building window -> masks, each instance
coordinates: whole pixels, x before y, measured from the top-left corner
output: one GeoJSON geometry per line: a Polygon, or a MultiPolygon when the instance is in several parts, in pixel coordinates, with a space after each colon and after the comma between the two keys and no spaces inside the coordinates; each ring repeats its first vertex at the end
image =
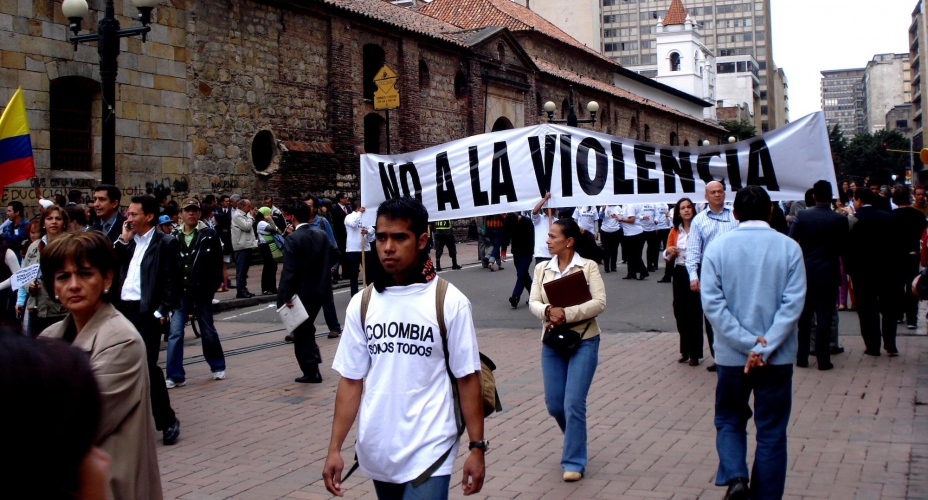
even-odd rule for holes
{"type": "Polygon", "coordinates": [[[896,128],[899,129],[907,129],[908,125],[907,120],[896,120],[896,128]]]}
{"type": "Polygon", "coordinates": [[[684,140],[684,144],[683,142],[684,147],[688,147],[690,144],[688,140],[684,140]]]}
{"type": "Polygon", "coordinates": [[[364,117],[364,147],[365,153],[374,154],[382,154],[382,145],[386,143],[385,128],[385,120],[379,113],[370,113],[364,117]]]}
{"type": "Polygon", "coordinates": [[[569,101],[565,98],[562,102],[561,111],[561,119],[566,119],[570,111],[569,105],[569,101]]]}
{"type": "Polygon", "coordinates": [[[650,139],[650,129],[649,125],[646,124],[644,127],[644,141],[649,143],[650,139]]]}
{"type": "Polygon", "coordinates": [[[63,77],[50,81],[50,168],[56,170],[92,171],[93,145],[91,111],[95,89],[99,89],[99,83],[85,77],[63,77]]]}
{"type": "Polygon", "coordinates": [[[764,115],[768,115],[768,106],[766,105],[762,105],[761,108],[761,114],[764,115]]]}
{"type": "Polygon", "coordinates": [[[640,140],[640,134],[638,130],[637,121],[635,117],[631,118],[629,133],[628,136],[633,137],[637,140],[640,140]]]}
{"type": "Polygon", "coordinates": [[[252,162],[256,170],[263,171],[269,167],[275,158],[277,149],[276,142],[272,132],[268,130],[261,130],[253,137],[251,148],[251,156],[252,162]]]}
{"type": "Polygon", "coordinates": [[[427,63],[423,60],[419,60],[419,88],[421,96],[425,97],[429,88],[431,84],[430,72],[427,63]]]}
{"type": "Polygon", "coordinates": [[[670,135],[670,140],[669,145],[674,146],[678,145],[678,140],[677,135],[675,132],[671,132],[670,135]]]}
{"type": "Polygon", "coordinates": [[[498,43],[497,48],[497,55],[496,55],[498,60],[503,61],[505,60],[505,47],[503,43],[498,43]]]}
{"type": "Polygon", "coordinates": [[[456,75],[454,80],[455,98],[461,99],[467,96],[468,86],[467,78],[463,71],[464,70],[459,70],[456,75]]]}
{"type": "Polygon", "coordinates": [[[373,100],[374,93],[377,88],[374,82],[377,73],[385,62],[385,53],[382,47],[376,44],[365,44],[362,49],[363,65],[363,99],[373,100]]]}
{"type": "Polygon", "coordinates": [[[672,52],[670,55],[670,71],[676,72],[681,70],[681,59],[680,54],[676,52],[672,52]]]}
{"type": "Polygon", "coordinates": [[[514,127],[510,120],[505,117],[500,117],[495,121],[493,126],[490,132],[495,132],[514,129],[514,127]]]}

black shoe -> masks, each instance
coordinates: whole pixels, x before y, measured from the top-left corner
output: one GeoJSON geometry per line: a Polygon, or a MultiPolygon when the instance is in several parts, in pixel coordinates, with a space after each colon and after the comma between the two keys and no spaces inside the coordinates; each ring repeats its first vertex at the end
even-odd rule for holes
{"type": "Polygon", "coordinates": [[[235,298],[241,299],[244,298],[251,298],[255,296],[254,294],[246,291],[247,292],[239,292],[237,293],[235,298]]]}
{"type": "Polygon", "coordinates": [[[707,367],[706,370],[710,372],[715,372],[717,371],[716,364],[712,364],[712,365],[707,367]]]}
{"type": "Polygon", "coordinates": [[[665,277],[663,277],[656,282],[660,283],[671,283],[672,280],[665,277]]]}
{"type": "Polygon", "coordinates": [[[836,347],[830,349],[830,355],[832,355],[843,354],[846,350],[842,347],[836,347]]]}
{"type": "Polygon", "coordinates": [[[232,281],[227,281],[227,283],[226,284],[228,289],[234,289],[237,287],[230,282],[232,281]]]}
{"type": "Polygon", "coordinates": [[[699,365],[699,360],[695,358],[690,358],[688,363],[689,365],[694,367],[699,365]]]}
{"type": "Polygon", "coordinates": [[[798,361],[797,359],[796,365],[797,367],[802,368],[807,368],[810,366],[809,365],[808,361],[798,361]]]}
{"type": "Polygon", "coordinates": [[[633,280],[637,278],[634,276],[626,276],[621,279],[626,280],[633,280]]]}
{"type": "Polygon", "coordinates": [[[911,330],[915,330],[917,329],[917,325],[915,324],[910,324],[912,323],[908,324],[907,325],[907,329],[911,330]]]}
{"type": "Polygon", "coordinates": [[[488,258],[484,258],[482,261],[482,264],[483,268],[488,268],[489,264],[489,260],[488,258]]]}
{"type": "Polygon", "coordinates": [[[268,296],[269,295],[276,295],[279,293],[276,291],[262,291],[262,295],[268,296]]]}
{"type": "Polygon", "coordinates": [[[441,272],[443,268],[436,266],[435,271],[437,272],[441,272]]]}
{"type": "Polygon", "coordinates": [[[453,270],[458,270],[462,269],[462,266],[455,264],[453,264],[451,268],[453,270]]]}
{"type": "Polygon", "coordinates": [[[640,281],[642,281],[648,278],[648,276],[650,275],[646,274],[636,278],[640,281]]]}
{"type": "Polygon", "coordinates": [[[888,356],[891,357],[898,357],[899,355],[899,354],[898,350],[887,350],[888,356]]]}
{"type": "Polygon", "coordinates": [[[294,342],[294,340],[292,334],[287,334],[284,339],[286,343],[287,342],[290,343],[294,342]]]}
{"type": "Polygon", "coordinates": [[[313,376],[309,376],[305,375],[301,377],[294,380],[297,383],[322,383],[322,378],[320,373],[317,373],[313,376]]]}
{"type": "Polygon", "coordinates": [[[605,269],[604,272],[608,274],[609,272],[610,274],[610,270],[609,269],[605,269]]]}
{"type": "Polygon", "coordinates": [[[519,301],[519,297],[513,296],[512,296],[508,299],[513,309],[517,309],[519,301]]]}
{"type": "Polygon", "coordinates": [[[881,353],[878,351],[872,351],[866,350],[865,349],[864,354],[871,356],[877,357],[881,356],[881,353]]]}
{"type": "Polygon", "coordinates": [[[175,419],[175,422],[168,428],[163,430],[163,445],[173,445],[177,440],[179,436],[180,430],[179,419],[175,419]]]}
{"type": "Polygon", "coordinates": [[[682,356],[678,361],[678,363],[685,363],[689,361],[690,359],[691,358],[687,355],[682,355],[682,356]]]}
{"type": "Polygon", "coordinates": [[[331,339],[338,338],[340,337],[342,332],[340,331],[332,331],[328,332],[327,338],[331,339]]]}
{"type": "Polygon", "coordinates": [[[748,486],[748,480],[745,478],[736,478],[730,482],[726,493],[722,500],[748,500],[750,496],[750,490],[748,486]]]}
{"type": "Polygon", "coordinates": [[[830,370],[834,368],[833,364],[830,363],[826,365],[820,364],[818,366],[818,370],[821,371],[825,371],[830,370]]]}

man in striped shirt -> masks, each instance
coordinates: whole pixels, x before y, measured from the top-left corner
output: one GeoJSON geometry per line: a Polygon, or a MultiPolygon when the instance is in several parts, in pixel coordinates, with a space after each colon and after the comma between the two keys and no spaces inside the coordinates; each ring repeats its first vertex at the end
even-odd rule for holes
{"type": "MultiPolygon", "coordinates": [[[[699,276],[701,269],[701,259],[706,248],[715,238],[738,227],[738,222],[735,218],[731,209],[724,207],[725,193],[724,187],[718,180],[707,183],[705,194],[708,205],[708,209],[701,212],[693,218],[687,242],[687,248],[685,265],[690,279],[690,287],[693,292],[700,292],[699,276]]],[[[711,325],[706,321],[706,335],[713,359],[715,355],[713,344],[714,335],[711,325]]],[[[711,372],[717,371],[714,363],[706,369],[711,372]]]]}

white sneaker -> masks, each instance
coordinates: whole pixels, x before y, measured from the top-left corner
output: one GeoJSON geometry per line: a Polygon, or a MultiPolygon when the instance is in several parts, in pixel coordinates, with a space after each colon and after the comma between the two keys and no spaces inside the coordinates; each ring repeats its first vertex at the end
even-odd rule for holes
{"type": "Polygon", "coordinates": [[[225,371],[219,371],[217,372],[213,372],[212,375],[213,380],[224,380],[225,378],[225,371]]]}
{"type": "Polygon", "coordinates": [[[169,379],[165,379],[165,384],[168,389],[172,389],[176,387],[182,387],[186,385],[186,381],[178,382],[173,381],[175,380],[169,379]]]}

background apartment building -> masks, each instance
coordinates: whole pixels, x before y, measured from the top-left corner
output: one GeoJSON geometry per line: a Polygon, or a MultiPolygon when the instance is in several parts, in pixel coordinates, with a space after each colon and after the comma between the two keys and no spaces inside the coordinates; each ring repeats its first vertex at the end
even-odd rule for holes
{"type": "MultiPolygon", "coordinates": [[[[729,0],[685,0],[684,4],[687,12],[696,22],[704,43],[717,57],[748,56],[753,58],[758,68],[757,76],[760,86],[758,90],[760,113],[754,113],[757,128],[765,132],[789,121],[785,78],[777,78],[778,69],[773,61],[770,16],[770,0],[733,3],[729,0]],[[777,103],[776,95],[783,95],[783,102],[777,103]]],[[[529,7],[582,42],[594,47],[598,41],[601,51],[627,68],[650,77],[656,76],[658,61],[654,34],[659,18],[665,18],[672,0],[601,0],[600,32],[580,29],[576,17],[595,15],[596,8],[587,6],[587,1],[574,2],[567,0],[525,0],[529,7]]],[[[719,91],[718,98],[727,97],[719,91]]]]}
{"type": "Polygon", "coordinates": [[[822,71],[821,90],[822,109],[825,113],[826,123],[829,130],[838,124],[845,137],[849,140],[859,133],[865,132],[863,111],[865,97],[863,79],[865,72],[865,68],[829,70],[822,71]]]}
{"type": "Polygon", "coordinates": [[[874,133],[886,128],[886,114],[897,105],[911,102],[909,54],[893,54],[876,54],[865,69],[863,79],[864,90],[863,129],[869,133],[874,133]]]}
{"type": "Polygon", "coordinates": [[[924,122],[927,102],[923,97],[922,92],[923,83],[928,81],[928,36],[926,31],[925,14],[925,0],[918,0],[912,15],[912,21],[909,31],[909,55],[911,86],[911,110],[910,131],[913,149],[918,150],[924,147],[924,138],[928,131],[928,124],[924,122]]]}

